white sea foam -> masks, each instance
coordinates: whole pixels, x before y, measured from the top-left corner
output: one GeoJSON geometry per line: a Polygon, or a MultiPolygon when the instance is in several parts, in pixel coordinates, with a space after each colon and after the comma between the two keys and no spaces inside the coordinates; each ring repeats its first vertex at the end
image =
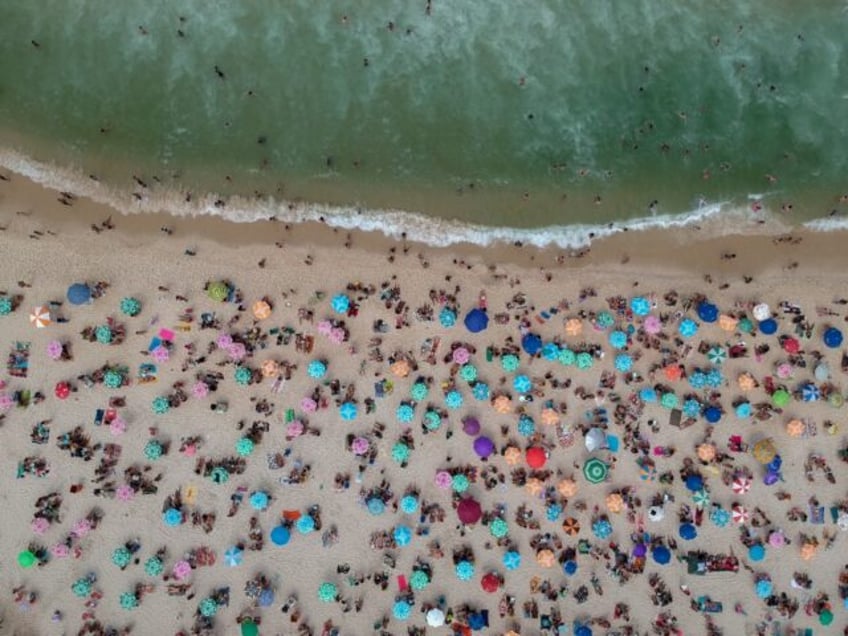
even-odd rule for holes
{"type": "MultiPolygon", "coordinates": [[[[59,191],[68,191],[114,208],[124,214],[149,213],[165,213],[179,217],[218,217],[239,223],[273,219],[293,223],[313,221],[344,229],[379,232],[396,239],[404,236],[410,240],[440,247],[463,243],[485,246],[495,243],[520,243],[540,247],[582,248],[595,240],[628,231],[677,228],[707,224],[707,234],[740,233],[753,216],[746,207],[733,206],[730,202],[702,203],[692,211],[676,214],[662,214],[596,225],[580,224],[531,228],[491,227],[438,218],[407,211],[334,206],[329,205],[231,197],[224,206],[216,205],[217,195],[209,194],[186,203],[184,193],[163,188],[148,190],[141,200],[134,198],[131,192],[110,187],[71,169],[54,166],[31,159],[16,151],[0,149],[0,165],[46,187],[59,191]]],[[[821,229],[813,223],[806,225],[812,229],[821,229]]],[[[783,229],[770,224],[770,230],[783,229]]]]}

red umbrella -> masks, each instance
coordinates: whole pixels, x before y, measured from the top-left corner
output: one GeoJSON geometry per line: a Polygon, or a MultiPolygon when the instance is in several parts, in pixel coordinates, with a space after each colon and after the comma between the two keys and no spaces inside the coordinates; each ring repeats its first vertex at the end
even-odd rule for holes
{"type": "Polygon", "coordinates": [[[457,508],[457,513],[460,521],[464,524],[472,524],[478,522],[482,515],[482,510],[480,504],[472,498],[466,498],[461,500],[457,508]]]}
{"type": "Polygon", "coordinates": [[[542,468],[546,464],[547,458],[544,449],[540,447],[531,447],[526,450],[526,459],[528,466],[534,469],[542,468]]]}
{"type": "Polygon", "coordinates": [[[782,346],[785,351],[792,354],[798,353],[800,350],[800,344],[798,340],[792,337],[785,337],[782,342],[782,346]]]}
{"type": "Polygon", "coordinates": [[[490,572],[483,576],[481,582],[481,586],[484,591],[488,593],[495,593],[499,590],[500,586],[500,581],[499,577],[495,574],[490,572]]]}
{"type": "Polygon", "coordinates": [[[67,398],[71,392],[71,388],[68,382],[63,381],[56,384],[54,391],[56,397],[63,400],[67,398]]]}

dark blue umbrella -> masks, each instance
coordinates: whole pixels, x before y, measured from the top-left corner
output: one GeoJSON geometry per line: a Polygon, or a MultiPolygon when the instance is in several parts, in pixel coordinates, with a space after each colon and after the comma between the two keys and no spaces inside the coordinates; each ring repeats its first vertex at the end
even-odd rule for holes
{"type": "Polygon", "coordinates": [[[563,569],[564,573],[570,576],[576,574],[578,567],[576,562],[572,560],[567,560],[563,565],[563,569]]]}
{"type": "Polygon", "coordinates": [[[709,423],[713,424],[718,422],[721,418],[721,411],[719,407],[713,406],[709,406],[704,410],[703,414],[705,418],[709,423]]]}
{"type": "Polygon", "coordinates": [[[679,534],[682,539],[686,540],[690,540],[694,539],[697,535],[697,531],[694,525],[690,523],[685,523],[680,525],[679,530],[679,534]]]}
{"type": "Polygon", "coordinates": [[[488,324],[489,319],[485,311],[478,308],[473,309],[465,316],[464,323],[467,329],[473,333],[477,333],[486,329],[488,324]]]}
{"type": "Polygon", "coordinates": [[[70,303],[74,305],[80,305],[85,304],[91,301],[91,290],[87,284],[83,283],[75,283],[68,288],[67,293],[67,298],[70,303]]]}
{"type": "Polygon", "coordinates": [[[488,625],[488,617],[486,611],[480,611],[470,614],[468,621],[468,626],[473,630],[480,630],[484,628],[488,625]]]}
{"type": "Polygon", "coordinates": [[[286,527],[281,525],[273,528],[270,534],[271,541],[278,546],[283,546],[287,544],[290,539],[290,531],[286,527]]]}
{"type": "Polygon", "coordinates": [[[652,557],[658,564],[663,565],[670,563],[671,555],[670,550],[666,547],[661,545],[654,548],[652,552],[652,557]]]}
{"type": "Polygon", "coordinates": [[[771,335],[776,332],[778,327],[777,322],[773,319],[769,318],[759,323],[759,329],[763,334],[767,335],[771,335]]]}
{"type": "Polygon", "coordinates": [[[719,312],[717,306],[711,303],[704,301],[699,304],[698,309],[698,316],[703,322],[710,323],[715,322],[718,318],[719,312]]]}
{"type": "Polygon", "coordinates": [[[834,327],[829,327],[824,333],[823,340],[826,346],[830,348],[837,348],[843,343],[843,335],[841,331],[834,327]]]}
{"type": "Polygon", "coordinates": [[[521,345],[525,352],[532,356],[536,354],[542,347],[542,339],[538,335],[531,333],[527,333],[522,337],[521,345]]]}
{"type": "Polygon", "coordinates": [[[703,489],[703,479],[697,472],[692,474],[688,475],[685,482],[687,489],[693,492],[696,492],[703,489]]]}
{"type": "Polygon", "coordinates": [[[575,636],[592,636],[592,632],[591,628],[585,625],[581,625],[575,629],[575,633],[574,631],[575,636]]]}

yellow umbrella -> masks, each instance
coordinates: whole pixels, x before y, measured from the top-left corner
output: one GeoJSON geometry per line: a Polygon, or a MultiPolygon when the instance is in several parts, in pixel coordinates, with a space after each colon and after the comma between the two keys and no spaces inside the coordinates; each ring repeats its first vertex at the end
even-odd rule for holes
{"type": "Polygon", "coordinates": [[[560,420],[560,416],[554,409],[550,408],[546,408],[542,410],[540,417],[542,423],[549,426],[558,424],[560,420]]]}
{"type": "Polygon", "coordinates": [[[572,479],[562,479],[557,486],[557,490],[560,495],[564,497],[571,497],[576,494],[578,490],[578,486],[576,482],[572,479]]]}
{"type": "Polygon", "coordinates": [[[624,507],[624,501],[622,497],[619,493],[610,493],[606,498],[605,502],[608,510],[614,513],[618,513],[622,511],[624,507]]]}
{"type": "Polygon", "coordinates": [[[44,306],[35,306],[29,316],[30,323],[34,325],[37,328],[44,328],[51,324],[51,316],[48,307],[44,306]]]}
{"type": "Polygon", "coordinates": [[[537,478],[531,478],[526,481],[525,487],[528,493],[536,497],[543,489],[543,484],[541,480],[537,478]]]}
{"type": "Polygon", "coordinates": [[[776,450],[772,441],[771,438],[766,438],[756,443],[753,448],[752,453],[755,459],[762,464],[769,464],[776,455],[776,450]]]}
{"type": "Polygon", "coordinates": [[[565,328],[566,334],[570,336],[575,336],[579,335],[582,331],[582,321],[577,318],[571,318],[566,321],[565,328]]]}
{"type": "Polygon", "coordinates": [[[786,428],[786,432],[792,437],[797,437],[802,436],[806,429],[806,427],[802,420],[797,419],[793,419],[787,423],[786,428]]]}
{"type": "Polygon", "coordinates": [[[268,378],[273,377],[277,375],[279,371],[279,365],[276,361],[272,359],[268,359],[262,363],[261,370],[263,377],[268,378]]]}
{"type": "Polygon", "coordinates": [[[556,560],[555,555],[552,550],[548,549],[543,549],[538,552],[536,556],[537,562],[540,566],[547,568],[551,567],[555,564],[556,560]]]}
{"type": "Polygon", "coordinates": [[[504,457],[506,461],[509,465],[515,465],[519,464],[522,460],[522,453],[520,449],[513,446],[511,446],[506,449],[504,453],[504,457]]]}
{"type": "Polygon", "coordinates": [[[511,401],[509,397],[505,395],[501,395],[494,399],[493,405],[495,409],[498,413],[506,414],[512,412],[512,406],[511,401]]]}
{"type": "Polygon", "coordinates": [[[756,382],[752,375],[748,373],[743,373],[738,377],[737,381],[740,388],[745,391],[753,390],[756,386],[756,382]]]}
{"type": "Polygon", "coordinates": [[[390,369],[392,373],[399,377],[407,377],[410,371],[410,365],[406,359],[400,359],[391,365],[390,369]]]}
{"type": "Polygon", "coordinates": [[[267,301],[263,300],[259,300],[253,304],[252,309],[254,317],[258,320],[262,320],[267,319],[271,315],[272,309],[270,305],[267,301]]]}
{"type": "Polygon", "coordinates": [[[722,314],[719,319],[719,325],[722,330],[729,331],[734,331],[738,323],[737,319],[727,315],[722,314]]]}
{"type": "Polygon", "coordinates": [[[716,453],[716,449],[714,445],[710,443],[701,443],[697,448],[697,454],[700,459],[705,462],[709,462],[715,459],[716,453]]]}

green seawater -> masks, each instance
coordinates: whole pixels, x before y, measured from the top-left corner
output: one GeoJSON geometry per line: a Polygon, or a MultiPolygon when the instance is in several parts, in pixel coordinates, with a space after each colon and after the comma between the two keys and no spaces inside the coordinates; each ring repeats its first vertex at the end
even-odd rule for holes
{"type": "Polygon", "coordinates": [[[259,192],[276,198],[411,211],[483,225],[531,228],[554,224],[595,223],[645,216],[652,201],[659,212],[686,212],[702,201],[744,201],[749,193],[764,193],[774,206],[793,200],[797,219],[824,216],[848,186],[848,5],[844,2],[636,0],[606,1],[432,1],[428,13],[426,0],[358,2],[299,0],[223,2],[6,0],[0,4],[0,145],[15,148],[36,159],[73,167],[118,187],[137,188],[133,174],[152,187],[227,194],[259,192]]]}

